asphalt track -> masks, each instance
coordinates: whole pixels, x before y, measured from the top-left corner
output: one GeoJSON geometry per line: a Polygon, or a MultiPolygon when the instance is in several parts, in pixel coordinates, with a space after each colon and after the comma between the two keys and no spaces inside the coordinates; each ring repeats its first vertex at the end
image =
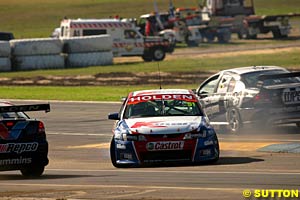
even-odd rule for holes
{"type": "MultiPolygon", "coordinates": [[[[49,153],[50,163],[47,167],[44,175],[37,179],[24,179],[18,171],[0,172],[0,199],[139,199],[147,200],[160,199],[244,199],[243,191],[248,188],[252,193],[256,189],[299,189],[300,181],[300,154],[260,152],[256,149],[272,144],[293,143],[300,143],[299,131],[295,126],[277,127],[272,131],[251,131],[236,135],[222,133],[218,134],[221,146],[221,159],[216,165],[176,166],[161,166],[127,169],[115,169],[110,162],[108,146],[112,135],[111,130],[114,121],[107,120],[107,113],[119,110],[120,103],[101,103],[61,102],[51,102],[52,111],[46,114],[42,112],[29,113],[30,116],[39,118],[45,122],[50,149],[49,153]]],[[[31,103],[16,101],[17,104],[31,103]]]]}

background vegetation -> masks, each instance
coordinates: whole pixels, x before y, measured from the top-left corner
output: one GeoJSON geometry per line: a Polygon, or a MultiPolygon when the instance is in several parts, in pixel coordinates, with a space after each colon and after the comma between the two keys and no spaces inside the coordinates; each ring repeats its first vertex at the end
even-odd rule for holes
{"type": "MultiPolygon", "coordinates": [[[[48,37],[52,32],[54,28],[59,26],[61,19],[65,17],[72,18],[105,18],[112,16],[118,15],[125,18],[137,18],[142,14],[148,13],[154,10],[153,4],[154,0],[8,0],[0,0],[0,31],[9,31],[14,33],[17,38],[27,38],[48,37]]],[[[293,69],[299,70],[300,64],[299,48],[291,51],[277,51],[273,53],[261,53],[246,55],[238,55],[211,57],[179,58],[175,60],[170,59],[160,63],[160,67],[161,71],[170,72],[190,72],[199,73],[204,70],[211,70],[215,71],[234,67],[254,65],[278,65],[293,69]]],[[[57,87],[47,86],[43,87],[27,86],[0,86],[0,99],[29,99],[62,100],[84,100],[107,101],[112,100],[117,101],[124,96],[130,91],[144,89],[156,88],[156,85],[125,86],[81,87],[57,87]]],[[[103,66],[71,69],[49,70],[41,70],[21,72],[0,73],[0,78],[49,76],[50,75],[57,76],[94,75],[101,73],[120,72],[152,72],[157,71],[157,65],[154,63],[145,63],[141,61],[137,62],[118,63],[112,66],[103,66]]],[[[294,12],[300,12],[300,0],[254,0],[257,15],[261,15],[284,14],[294,12]]],[[[223,45],[217,44],[201,44],[200,49],[212,49],[229,48],[233,46],[246,45],[249,47],[260,45],[299,43],[299,41],[291,40],[286,40],[282,41],[274,40],[240,41],[235,40],[230,44],[223,45]]],[[[197,6],[197,0],[173,0],[175,7],[193,7],[197,6]]],[[[167,11],[169,0],[156,0],[160,11],[167,11]]],[[[167,88],[195,88],[199,85],[168,85],[167,88]]]]}
{"type": "MultiPolygon", "coordinates": [[[[47,37],[51,34],[55,27],[59,26],[60,22],[63,17],[74,18],[106,18],[110,16],[118,15],[125,18],[137,18],[142,14],[148,13],[154,10],[153,4],[154,0],[8,0],[0,0],[0,11],[1,15],[0,20],[0,31],[10,31],[14,33],[17,38],[26,38],[47,37]]],[[[299,12],[300,4],[300,0],[254,0],[256,11],[258,15],[283,14],[293,12],[299,12]]],[[[196,7],[198,0],[173,0],[174,5],[177,7],[196,7]]],[[[159,11],[167,11],[168,9],[169,0],[156,0],[158,5],[159,11]]]]}

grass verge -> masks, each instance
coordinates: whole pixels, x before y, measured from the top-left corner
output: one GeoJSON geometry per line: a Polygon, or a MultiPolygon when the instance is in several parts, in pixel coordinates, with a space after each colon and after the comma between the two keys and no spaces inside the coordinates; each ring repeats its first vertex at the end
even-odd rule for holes
{"type": "MultiPolygon", "coordinates": [[[[47,86],[43,87],[33,86],[21,86],[17,87],[5,86],[0,87],[0,95],[1,99],[18,99],[23,100],[27,99],[42,100],[60,100],[85,101],[120,101],[121,97],[126,97],[128,93],[132,91],[139,90],[159,88],[159,85],[142,85],[140,86],[109,86],[83,87],[57,87],[47,86]]],[[[195,88],[195,85],[177,85],[175,86],[167,86],[164,88],[195,88]]]]}
{"type": "MultiPolygon", "coordinates": [[[[277,53],[267,52],[269,53],[257,52],[254,54],[248,54],[236,55],[233,53],[221,55],[209,55],[197,57],[197,55],[193,58],[181,58],[168,60],[160,63],[160,67],[161,71],[170,72],[188,72],[201,73],[201,71],[210,70],[219,70],[242,66],[261,65],[274,65],[281,66],[295,70],[300,70],[300,58],[299,56],[300,50],[296,48],[297,49],[281,50],[275,52],[277,53]]],[[[136,90],[158,88],[157,85],[124,85],[120,86],[98,86],[82,87],[57,87],[47,86],[43,87],[33,86],[0,86],[0,99],[32,99],[55,100],[69,100],[92,101],[117,101],[122,97],[126,96],[128,92],[136,90]]],[[[76,69],[53,70],[22,72],[1,73],[1,77],[25,77],[56,75],[62,76],[81,75],[96,75],[97,73],[126,72],[157,72],[157,65],[153,63],[136,62],[138,63],[117,64],[113,66],[80,68],[76,69]]],[[[163,87],[165,88],[195,88],[199,85],[186,85],[180,84],[178,85],[169,85],[163,87]]]]}

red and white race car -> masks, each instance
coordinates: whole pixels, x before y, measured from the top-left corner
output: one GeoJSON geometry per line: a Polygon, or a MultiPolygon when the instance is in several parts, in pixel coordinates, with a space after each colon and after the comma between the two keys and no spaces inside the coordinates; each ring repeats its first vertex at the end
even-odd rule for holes
{"type": "Polygon", "coordinates": [[[203,112],[196,96],[190,90],[176,89],[161,89],[159,90],[148,90],[132,92],[128,95],[121,108],[119,113],[113,113],[108,116],[109,119],[118,120],[113,130],[114,134],[111,142],[110,151],[112,164],[116,167],[120,167],[137,166],[148,163],[165,162],[204,162],[202,161],[215,162],[219,160],[219,145],[216,133],[209,123],[208,119],[203,112]]]}

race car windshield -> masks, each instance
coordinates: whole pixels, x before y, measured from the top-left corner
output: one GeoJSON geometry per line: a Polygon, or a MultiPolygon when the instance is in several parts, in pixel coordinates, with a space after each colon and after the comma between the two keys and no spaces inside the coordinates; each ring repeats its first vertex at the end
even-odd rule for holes
{"type": "Polygon", "coordinates": [[[194,102],[182,100],[150,100],[152,101],[141,102],[134,104],[128,104],[125,110],[124,117],[125,118],[129,118],[150,117],[171,116],[203,116],[203,114],[197,103],[198,102],[194,102]]]}
{"type": "Polygon", "coordinates": [[[0,113],[0,119],[28,119],[28,116],[26,115],[22,112],[7,112],[5,113],[0,113]]]}
{"type": "MultiPolygon", "coordinates": [[[[278,74],[287,73],[287,71],[279,70],[269,70],[271,71],[259,72],[255,72],[249,73],[242,75],[242,79],[243,79],[247,87],[256,87],[258,81],[258,77],[261,75],[267,75],[278,74]]],[[[299,83],[300,81],[300,79],[297,77],[290,77],[286,78],[282,78],[270,79],[264,81],[264,86],[277,85],[282,84],[295,83],[299,83]]]]}

